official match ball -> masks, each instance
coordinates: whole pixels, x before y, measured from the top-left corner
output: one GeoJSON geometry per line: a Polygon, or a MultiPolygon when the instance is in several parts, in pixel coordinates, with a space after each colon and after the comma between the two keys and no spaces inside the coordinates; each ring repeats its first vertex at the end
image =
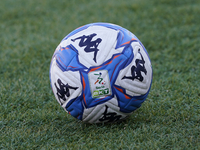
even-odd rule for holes
{"type": "Polygon", "coordinates": [[[148,96],[152,81],[152,68],[149,56],[145,48],[138,38],[132,33],[126,29],[117,25],[106,23],[94,23],[81,26],[70,33],[60,42],[55,51],[52,58],[50,68],[50,81],[53,93],[58,102],[68,114],[84,122],[91,123],[115,122],[125,118],[133,113],[137,109],[138,109],[148,96]]]}

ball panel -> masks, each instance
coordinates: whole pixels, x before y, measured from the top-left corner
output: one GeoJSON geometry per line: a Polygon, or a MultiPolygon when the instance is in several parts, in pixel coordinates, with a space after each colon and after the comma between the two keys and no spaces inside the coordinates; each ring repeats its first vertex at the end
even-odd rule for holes
{"type": "Polygon", "coordinates": [[[109,59],[108,56],[112,57],[112,52],[116,52],[115,51],[111,51],[112,48],[115,43],[118,32],[114,30],[101,26],[89,26],[89,27],[81,31],[76,33],[69,37],[65,40],[63,40],[61,45],[63,46],[72,45],[77,49],[78,49],[78,58],[81,64],[84,64],[86,60],[89,63],[86,63],[86,67],[89,68],[93,66],[98,66],[102,64],[104,62],[109,59]]]}
{"type": "Polygon", "coordinates": [[[82,118],[84,122],[95,123],[112,122],[117,121],[121,119],[123,119],[128,115],[130,115],[130,113],[124,113],[120,112],[120,108],[118,106],[118,102],[116,98],[116,96],[108,101],[102,104],[97,105],[94,107],[86,109],[84,109],[83,118],[82,118]]]}
{"type": "Polygon", "coordinates": [[[74,72],[70,71],[66,72],[66,71],[64,72],[59,68],[56,62],[56,58],[53,58],[51,68],[51,72],[53,72],[54,74],[51,73],[51,84],[53,92],[58,102],[64,107],[65,107],[70,100],[75,98],[82,93],[82,86],[80,80],[80,76],[78,71],[74,72]]]}
{"type": "Polygon", "coordinates": [[[121,69],[121,70],[116,81],[116,84],[124,88],[128,91],[131,96],[137,96],[145,94],[149,90],[152,78],[152,73],[151,64],[149,59],[142,46],[141,47],[139,43],[133,43],[131,46],[133,47],[134,57],[129,65],[123,69],[121,69]]]}

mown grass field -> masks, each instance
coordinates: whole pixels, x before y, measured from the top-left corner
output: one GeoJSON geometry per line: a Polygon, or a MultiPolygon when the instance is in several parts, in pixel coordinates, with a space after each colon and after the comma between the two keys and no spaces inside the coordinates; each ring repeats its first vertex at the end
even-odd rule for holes
{"type": "Polygon", "coordinates": [[[91,1],[87,0],[60,0],[56,1],[52,0],[2,0],[0,4],[0,117],[0,149],[102,149],[182,149],[195,150],[200,149],[200,14],[200,0],[150,0],[100,0],[102,1],[95,0],[91,1]],[[153,67],[153,81],[151,90],[147,99],[139,109],[126,120],[120,123],[103,125],[99,124],[85,124],[75,119],[66,113],[58,104],[50,88],[49,75],[49,68],[52,55],[55,49],[63,37],[73,30],[78,27],[93,22],[108,22],[120,25],[134,33],[142,42],[146,48],[150,56],[153,67]]]}

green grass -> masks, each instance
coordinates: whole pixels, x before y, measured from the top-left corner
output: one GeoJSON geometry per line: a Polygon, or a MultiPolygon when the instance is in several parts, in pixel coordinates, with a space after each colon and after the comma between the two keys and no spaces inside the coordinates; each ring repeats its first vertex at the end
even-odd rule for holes
{"type": "Polygon", "coordinates": [[[0,149],[116,149],[200,149],[200,55],[200,0],[192,0],[188,1],[184,0],[123,0],[95,0],[91,1],[87,0],[61,0],[57,1],[53,0],[33,0],[2,0],[0,6],[0,99],[0,149]],[[147,100],[143,103],[142,107],[137,110],[126,120],[120,123],[103,125],[99,124],[85,124],[75,119],[66,113],[59,105],[56,101],[50,87],[49,78],[49,66],[52,55],[56,47],[64,36],[73,30],[78,27],[93,22],[109,22],[117,24],[133,32],[142,42],[148,51],[152,62],[154,74],[152,88],[147,100]]]}

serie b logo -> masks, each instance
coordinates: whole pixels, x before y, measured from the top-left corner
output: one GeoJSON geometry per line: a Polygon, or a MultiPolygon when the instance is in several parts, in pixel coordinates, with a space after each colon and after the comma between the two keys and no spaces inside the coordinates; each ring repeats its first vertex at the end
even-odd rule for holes
{"type": "Polygon", "coordinates": [[[98,98],[107,96],[113,94],[111,93],[110,82],[108,72],[107,70],[97,70],[99,71],[94,71],[89,73],[88,75],[90,84],[90,90],[93,98],[98,98]]]}

